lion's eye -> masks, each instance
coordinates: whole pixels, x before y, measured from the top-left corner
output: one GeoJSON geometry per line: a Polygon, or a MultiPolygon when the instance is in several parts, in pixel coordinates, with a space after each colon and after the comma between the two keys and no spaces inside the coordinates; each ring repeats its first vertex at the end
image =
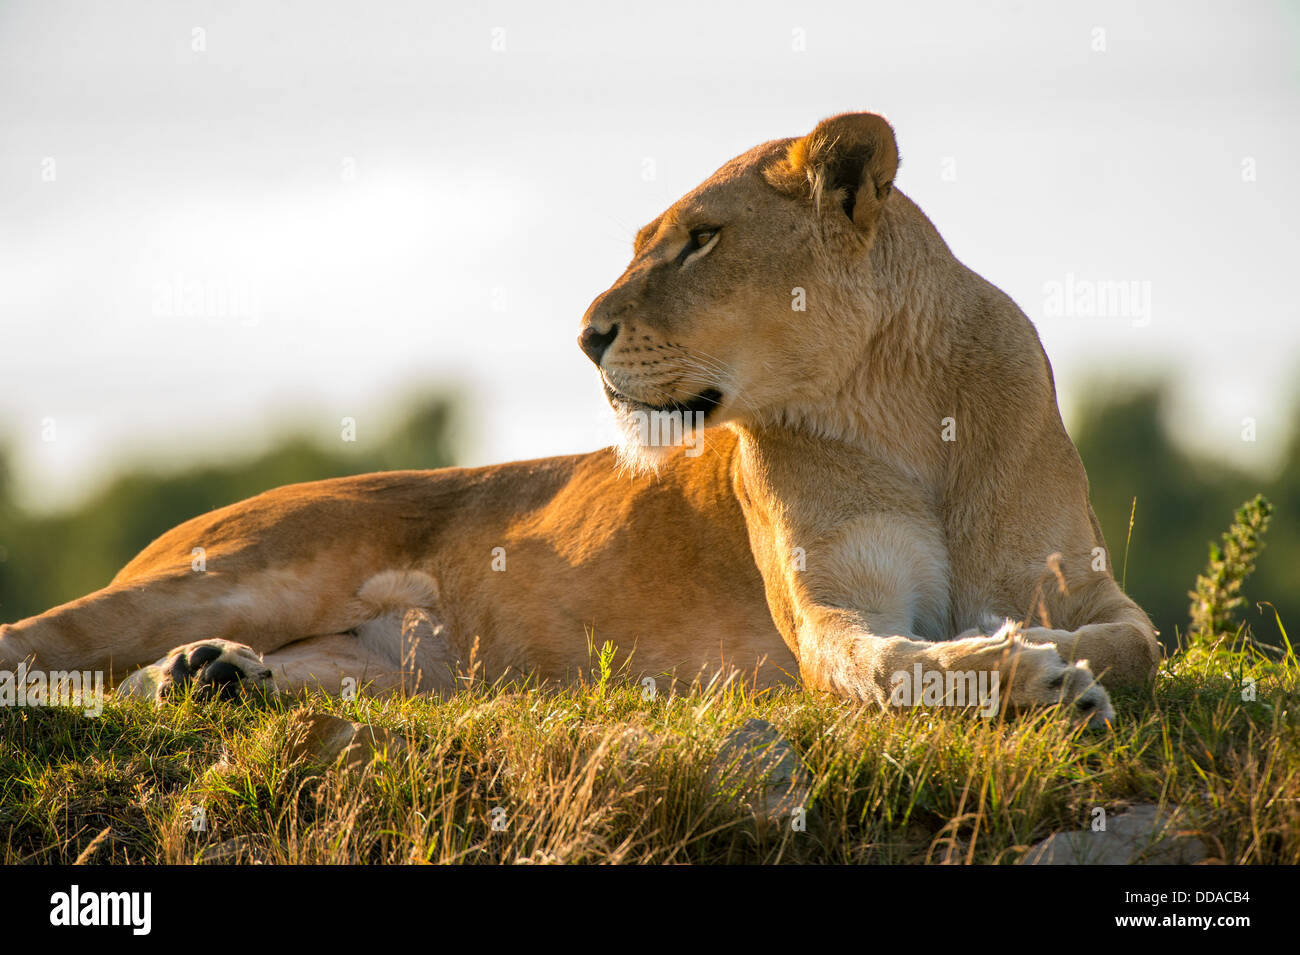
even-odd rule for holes
{"type": "Polygon", "coordinates": [[[713,228],[703,228],[690,231],[690,248],[692,252],[701,249],[709,243],[716,235],[719,229],[713,228]]]}
{"type": "Polygon", "coordinates": [[[683,265],[697,253],[706,248],[716,237],[721,227],[701,227],[690,230],[688,241],[682,248],[676,260],[679,266],[683,265]]]}

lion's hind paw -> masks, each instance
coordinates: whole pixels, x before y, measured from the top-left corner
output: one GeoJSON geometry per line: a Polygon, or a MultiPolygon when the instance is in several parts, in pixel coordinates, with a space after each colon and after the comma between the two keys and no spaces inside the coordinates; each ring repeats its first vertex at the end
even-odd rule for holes
{"type": "Polygon", "coordinates": [[[137,670],[117,687],[118,694],[148,698],[158,702],[178,694],[192,685],[194,697],[200,699],[237,699],[247,691],[270,688],[272,674],[257,653],[247,646],[218,638],[212,638],[178,647],[155,663],[137,670]]]}

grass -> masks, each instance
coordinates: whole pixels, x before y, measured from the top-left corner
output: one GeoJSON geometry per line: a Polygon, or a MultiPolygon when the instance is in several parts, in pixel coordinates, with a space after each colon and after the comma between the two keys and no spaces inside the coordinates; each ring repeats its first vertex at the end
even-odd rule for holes
{"type": "MultiPolygon", "coordinates": [[[[734,682],[654,695],[612,668],[616,648],[592,644],[592,679],[566,689],[473,685],[447,702],[429,698],[200,701],[188,696],[158,708],[140,701],[109,698],[98,718],[69,707],[0,710],[0,861],[7,863],[188,863],[208,860],[298,863],[723,863],[830,862],[835,863],[1016,862],[1028,846],[1054,832],[1087,828],[1097,806],[1110,813],[1136,802],[1182,807],[1184,828],[1198,832],[1213,856],[1227,863],[1300,863],[1300,662],[1276,614],[1279,648],[1264,646],[1245,624],[1215,635],[1202,627],[1166,660],[1151,687],[1113,694],[1119,718],[1108,733],[1079,728],[1052,710],[1008,719],[924,708],[884,712],[793,687],[753,694],[734,682]],[[774,723],[801,757],[814,783],[807,827],[759,824],[736,804],[755,793],[709,784],[709,767],[729,732],[751,717],[774,723]],[[303,712],[331,714],[385,728],[406,741],[361,770],[320,766],[294,756],[291,726],[303,712]]],[[[1223,583],[1244,575],[1240,561],[1206,599],[1236,602],[1217,619],[1231,621],[1240,588],[1223,583]]]]}
{"type": "Polygon", "coordinates": [[[1110,733],[1077,729],[1053,711],[1008,720],[921,709],[886,713],[792,688],[754,695],[733,684],[646,699],[641,686],[613,679],[562,690],[478,686],[446,702],[428,699],[207,702],[184,699],[157,709],[141,702],[109,700],[98,719],[69,708],[12,709],[0,717],[0,855],[5,863],[188,863],[222,845],[266,861],[303,863],[518,862],[746,862],[817,861],[848,863],[1013,862],[1027,846],[1057,830],[1085,828],[1098,805],[1112,812],[1133,801],[1182,806],[1215,855],[1230,863],[1300,863],[1300,666],[1293,652],[1267,653],[1242,636],[1184,648],[1172,656],[1149,691],[1116,695],[1120,720],[1110,733]],[[758,826],[705,783],[709,766],[727,732],[751,716],[772,721],[800,754],[814,779],[813,822],[806,831],[758,826]],[[289,758],[289,723],[301,707],[383,726],[406,738],[408,749],[382,757],[362,772],[323,768],[289,758]],[[1242,700],[1245,676],[1255,678],[1255,700],[1242,700]],[[195,807],[201,807],[207,826],[195,831],[195,807]]]}

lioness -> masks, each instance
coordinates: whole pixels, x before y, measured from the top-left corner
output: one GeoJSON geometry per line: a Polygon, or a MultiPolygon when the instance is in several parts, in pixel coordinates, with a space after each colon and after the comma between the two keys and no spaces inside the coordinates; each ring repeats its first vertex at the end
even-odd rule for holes
{"type": "Polygon", "coordinates": [[[878,114],[830,117],[805,137],[766,142],[729,163],[636,234],[632,263],[584,316],[579,345],[598,367],[608,399],[629,433],[624,449],[474,469],[381,473],[284,487],[189,520],[152,543],[101,591],[0,629],[0,668],[107,669],[129,691],[159,696],[189,682],[208,694],[263,684],[282,691],[369,685],[373,690],[452,691],[463,674],[570,679],[590,664],[590,638],[632,651],[630,673],[660,677],[737,668],[761,686],[797,676],[809,687],[889,706],[912,677],[947,677],[945,703],[969,673],[996,676],[1005,707],[1067,702],[1094,724],[1113,717],[1106,684],[1135,683],[1151,677],[1160,653],[1150,619],[1114,583],[1081,463],[1058,414],[1051,368],[1030,321],[1007,296],[956,260],[923,212],[893,186],[898,160],[894,131],[878,114]],[[645,425],[672,421],[668,446],[645,425]]]}

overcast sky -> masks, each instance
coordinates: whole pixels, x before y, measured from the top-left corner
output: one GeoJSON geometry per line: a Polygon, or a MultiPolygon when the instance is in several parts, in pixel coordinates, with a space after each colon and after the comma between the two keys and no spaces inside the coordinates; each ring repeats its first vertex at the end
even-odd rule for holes
{"type": "Polygon", "coordinates": [[[1292,3],[770,3],[568,3],[264,2],[0,2],[0,433],[12,445],[26,502],[45,509],[74,499],[140,454],[169,463],[253,453],[294,422],[336,441],[342,416],[357,418],[359,438],[378,434],[407,394],[451,387],[466,395],[466,464],[592,449],[616,436],[593,369],[574,343],[583,310],[626,266],[634,231],[730,157],[765,139],[802,134],[831,112],[872,108],[895,124],[903,160],[897,184],[929,214],[960,259],[1011,295],[1040,328],[1067,415],[1089,391],[1166,374],[1181,387],[1174,425],[1186,440],[1242,467],[1269,468],[1289,430],[1300,344],[1297,297],[1300,5],[1292,3]],[[1121,281],[1133,296],[1118,315],[1088,296],[1121,281]],[[1257,442],[1240,440],[1245,417],[1257,420],[1257,442]]]}

